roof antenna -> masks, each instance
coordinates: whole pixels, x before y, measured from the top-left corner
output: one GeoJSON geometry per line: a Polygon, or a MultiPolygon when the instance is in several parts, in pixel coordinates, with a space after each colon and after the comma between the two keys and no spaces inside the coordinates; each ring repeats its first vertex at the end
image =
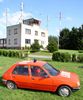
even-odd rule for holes
{"type": "Polygon", "coordinates": [[[34,58],[33,62],[34,62],[38,61],[34,58]]]}
{"type": "Polygon", "coordinates": [[[22,1],[20,5],[21,16],[20,21],[21,19],[21,23],[23,23],[23,11],[24,5],[22,1]]]}

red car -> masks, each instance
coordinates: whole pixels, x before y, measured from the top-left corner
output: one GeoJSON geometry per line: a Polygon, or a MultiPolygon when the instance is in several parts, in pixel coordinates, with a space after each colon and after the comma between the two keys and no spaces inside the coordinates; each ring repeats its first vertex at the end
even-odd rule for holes
{"type": "Polygon", "coordinates": [[[45,91],[58,92],[59,95],[62,96],[70,96],[70,95],[73,90],[77,90],[80,89],[80,82],[78,77],[79,76],[74,73],[64,71],[60,71],[56,69],[46,62],[42,61],[38,61],[34,60],[35,61],[25,61],[19,62],[13,65],[3,74],[2,79],[3,83],[10,89],[14,89],[18,87],[19,88],[25,88],[30,89],[41,90],[45,91]]]}

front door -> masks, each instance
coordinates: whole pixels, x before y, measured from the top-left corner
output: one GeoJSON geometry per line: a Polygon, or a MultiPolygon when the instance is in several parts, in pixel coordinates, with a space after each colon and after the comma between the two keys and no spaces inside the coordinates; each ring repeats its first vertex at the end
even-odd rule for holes
{"type": "Polygon", "coordinates": [[[43,90],[51,91],[52,89],[52,82],[53,84],[51,77],[49,77],[47,73],[41,68],[37,66],[32,66],[30,67],[31,69],[31,82],[30,80],[31,84],[31,87],[32,89],[43,90]]]}

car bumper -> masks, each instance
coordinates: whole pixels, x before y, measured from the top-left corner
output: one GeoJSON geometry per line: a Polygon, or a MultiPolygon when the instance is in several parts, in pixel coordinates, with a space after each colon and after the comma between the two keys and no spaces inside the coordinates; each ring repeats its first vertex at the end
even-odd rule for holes
{"type": "Polygon", "coordinates": [[[7,82],[7,80],[3,79],[2,80],[3,84],[6,84],[7,82]]]}
{"type": "Polygon", "coordinates": [[[75,92],[79,90],[81,88],[79,87],[75,88],[73,88],[72,91],[75,92]]]}

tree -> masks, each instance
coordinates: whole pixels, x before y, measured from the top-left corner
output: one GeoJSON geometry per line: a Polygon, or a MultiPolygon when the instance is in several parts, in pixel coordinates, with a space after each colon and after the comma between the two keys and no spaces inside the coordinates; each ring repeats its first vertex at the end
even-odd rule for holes
{"type": "Polygon", "coordinates": [[[69,49],[73,50],[71,49],[76,50],[83,50],[83,27],[81,28],[82,27],[78,28],[73,27],[71,31],[70,30],[66,28],[61,31],[60,34],[59,41],[60,39],[59,44],[60,42],[60,48],[63,49],[69,49]]]}
{"type": "Polygon", "coordinates": [[[65,28],[60,32],[59,42],[60,48],[63,49],[67,49],[67,45],[69,44],[69,33],[70,33],[69,29],[65,28]]]}
{"type": "Polygon", "coordinates": [[[40,46],[37,40],[35,40],[35,42],[31,45],[31,49],[34,51],[39,51],[40,50],[40,46]]]}
{"type": "Polygon", "coordinates": [[[58,46],[57,43],[58,45],[57,38],[58,37],[50,36],[49,36],[48,40],[48,44],[47,49],[50,51],[48,52],[53,52],[58,50],[58,46]]]}

